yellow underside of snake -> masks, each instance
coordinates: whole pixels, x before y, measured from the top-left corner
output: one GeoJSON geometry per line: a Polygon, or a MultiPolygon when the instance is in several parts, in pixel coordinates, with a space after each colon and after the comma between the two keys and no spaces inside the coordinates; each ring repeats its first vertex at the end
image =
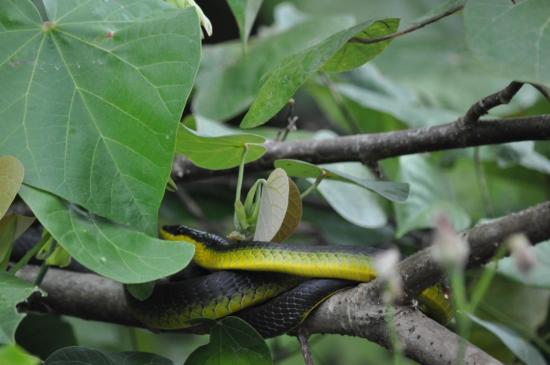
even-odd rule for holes
{"type": "MultiPolygon", "coordinates": [[[[321,302],[342,288],[352,286],[354,282],[369,282],[377,276],[373,266],[373,249],[348,246],[315,246],[280,244],[265,242],[247,242],[231,243],[218,236],[181,226],[169,226],[162,229],[160,234],[163,239],[189,242],[195,246],[194,262],[203,268],[214,271],[224,271],[202,277],[156,287],[150,299],[141,302],[127,296],[136,317],[150,327],[162,329],[177,329],[193,326],[199,318],[216,319],[233,314],[266,301],[282,293],[293,291],[288,299],[281,299],[262,312],[249,310],[242,316],[248,320],[252,317],[263,316],[263,328],[261,319],[257,320],[258,324],[253,324],[266,337],[273,336],[290,329],[285,327],[297,325],[321,302]],[[307,299],[296,300],[296,295],[312,297],[307,299]],[[305,278],[319,278],[326,279],[307,282],[305,278]],[[297,317],[291,320],[284,318],[287,310],[289,317],[297,317]],[[295,308],[297,303],[305,303],[303,307],[295,308]],[[284,323],[279,328],[272,321],[284,323]],[[289,301],[292,305],[290,310],[285,307],[289,301]],[[293,309],[301,313],[291,313],[293,309]]],[[[452,314],[450,302],[439,284],[423,290],[418,297],[421,306],[429,315],[442,322],[448,321],[452,314]]]]}

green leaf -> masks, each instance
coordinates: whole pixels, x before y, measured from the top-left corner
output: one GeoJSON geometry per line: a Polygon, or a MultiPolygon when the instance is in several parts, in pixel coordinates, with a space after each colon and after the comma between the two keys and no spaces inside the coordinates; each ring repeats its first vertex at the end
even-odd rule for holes
{"type": "Polygon", "coordinates": [[[238,43],[220,45],[205,47],[204,54],[197,82],[197,93],[193,102],[193,108],[194,112],[210,119],[222,121],[235,116],[244,111],[254,99],[260,89],[265,74],[270,71],[285,58],[316,44],[332,34],[352,25],[354,21],[353,17],[345,16],[330,16],[303,20],[291,27],[283,30],[275,29],[264,36],[250,41],[247,52],[243,53],[238,43]]]}
{"type": "Polygon", "coordinates": [[[326,39],[320,43],[302,52],[287,58],[283,61],[271,72],[266,77],[254,101],[240,125],[243,128],[251,128],[263,124],[283,108],[301,85],[306,82],[308,78],[321,68],[346,42],[360,32],[366,29],[373,24],[373,21],[367,21],[337,33],[326,39]]]}
{"type": "Polygon", "coordinates": [[[546,241],[538,244],[532,248],[534,251],[537,262],[533,269],[527,273],[523,273],[518,270],[513,258],[509,257],[501,259],[498,263],[498,272],[516,281],[530,286],[550,289],[550,241],[546,241]]]}
{"type": "Polygon", "coordinates": [[[33,354],[43,359],[47,358],[50,354],[59,349],[64,347],[77,345],[77,339],[73,330],[73,326],[62,317],[54,314],[34,314],[30,313],[25,317],[18,327],[15,335],[16,343],[20,345],[33,354]],[[50,335],[55,332],[55,336],[50,335]]]}
{"type": "Polygon", "coordinates": [[[22,183],[24,175],[24,169],[22,164],[17,158],[10,156],[0,156],[0,219],[4,216],[14,199],[22,183]]]}
{"type": "Polygon", "coordinates": [[[126,288],[131,295],[137,299],[143,301],[150,297],[153,292],[155,286],[155,282],[151,280],[151,282],[142,283],[138,284],[130,284],[126,285],[126,288]]]}
{"type": "MultiPolygon", "coordinates": [[[[371,44],[365,44],[353,41],[349,41],[334,54],[325,64],[322,69],[328,72],[342,72],[349,71],[366,63],[382,52],[390,43],[391,39],[371,44]]],[[[389,18],[375,22],[367,28],[355,35],[354,38],[369,39],[378,38],[396,32],[399,25],[399,19],[389,18]]]]}
{"type": "Polygon", "coordinates": [[[17,215],[8,214],[0,219],[0,270],[4,270],[8,263],[14,241],[18,238],[31,226],[35,219],[34,217],[28,217],[17,215]]]}
{"type": "Polygon", "coordinates": [[[292,179],[288,178],[289,186],[288,207],[283,221],[278,231],[271,241],[276,242],[282,242],[291,236],[296,230],[301,222],[303,210],[302,201],[300,194],[300,192],[298,188],[292,179]]]}
{"type": "MultiPolygon", "coordinates": [[[[71,257],[69,253],[60,245],[56,245],[53,251],[46,259],[46,264],[50,266],[55,266],[63,268],[69,265],[71,261],[71,257]]],[[[49,245],[43,246],[43,250],[50,248],[49,245]]],[[[53,244],[51,241],[49,244],[53,244]]]]}
{"type": "Polygon", "coordinates": [[[141,352],[130,352],[108,353],[85,347],[74,346],[61,349],[55,352],[48,357],[44,365],[129,365],[173,365],[172,361],[156,354],[141,352]]]}
{"type": "Polygon", "coordinates": [[[239,28],[240,37],[242,42],[245,47],[251,30],[258,12],[264,0],[227,0],[227,1],[236,20],[239,28]]]}
{"type": "Polygon", "coordinates": [[[216,322],[210,329],[210,343],[195,350],[185,362],[185,365],[272,365],[271,353],[266,343],[256,330],[247,323],[239,318],[230,316],[216,322]]]}
{"type": "Polygon", "coordinates": [[[109,355],[97,350],[76,346],[63,348],[51,354],[45,361],[44,365],[118,365],[109,356],[109,355]]]}
{"type": "MultiPolygon", "coordinates": [[[[409,185],[405,183],[371,180],[351,175],[342,164],[314,165],[310,163],[298,160],[288,159],[281,159],[274,162],[274,166],[285,170],[289,176],[307,178],[317,178],[319,175],[324,174],[324,179],[334,180],[353,184],[376,193],[392,201],[402,202],[407,199],[409,192],[409,185]],[[344,167],[344,170],[339,170],[337,166],[344,167]]],[[[321,183],[321,186],[325,183],[321,183]]]]}
{"type": "Polygon", "coordinates": [[[339,93],[362,107],[388,114],[411,127],[421,127],[450,122],[456,120],[460,115],[460,113],[441,108],[436,106],[424,105],[416,98],[405,92],[402,93],[388,94],[383,91],[376,91],[350,84],[339,84],[336,88],[339,93]]]}
{"type": "Polygon", "coordinates": [[[24,300],[37,290],[34,285],[9,274],[4,272],[0,272],[0,344],[13,342],[16,328],[24,315],[17,312],[16,305],[24,300]]]}
{"type": "Polygon", "coordinates": [[[435,168],[429,165],[423,157],[415,155],[403,156],[399,158],[400,172],[400,180],[409,182],[411,189],[409,198],[407,202],[395,206],[397,226],[396,236],[400,237],[411,230],[421,228],[433,227],[433,221],[436,214],[442,213],[447,215],[456,230],[461,230],[467,228],[470,223],[470,218],[464,209],[455,201],[448,185],[443,175],[435,168]]]}
{"type": "Polygon", "coordinates": [[[137,352],[122,352],[109,354],[110,357],[116,365],[175,365],[172,361],[168,359],[153,353],[137,352]]]}
{"type": "Polygon", "coordinates": [[[156,232],[157,214],[171,168],[178,120],[191,89],[200,58],[200,34],[198,18],[194,9],[170,9],[157,0],[86,1],[76,0],[71,2],[52,0],[45,2],[45,14],[50,21],[43,23],[38,12],[29,0],[0,2],[0,78],[4,87],[0,91],[0,153],[13,155],[20,159],[26,168],[25,183],[53,193],[86,208],[93,213],[152,234],[156,232]]]}
{"type": "Polygon", "coordinates": [[[16,345],[7,345],[5,346],[0,346],[0,364],[13,365],[39,365],[41,361],[37,358],[33,356],[26,353],[24,349],[16,345]]]}
{"type": "Polygon", "coordinates": [[[507,167],[513,165],[519,165],[532,170],[538,171],[545,174],[550,174],[550,160],[545,156],[535,150],[535,141],[523,141],[492,146],[484,146],[482,151],[486,153],[482,154],[483,159],[495,159],[501,167],[507,167]]]}
{"type": "Polygon", "coordinates": [[[466,5],[464,11],[464,21],[468,46],[484,65],[486,70],[505,77],[509,79],[550,85],[550,66],[548,59],[550,52],[550,3],[545,0],[527,0],[515,3],[507,0],[469,0],[466,5]]]}
{"type": "MultiPolygon", "coordinates": [[[[354,224],[364,228],[377,228],[385,225],[387,221],[387,217],[378,200],[378,196],[367,190],[363,186],[342,181],[336,180],[325,180],[316,188],[323,197],[341,217],[354,224]]],[[[326,165],[322,165],[322,169],[328,169],[331,173],[346,177],[347,180],[351,178],[358,181],[377,182],[372,180],[372,176],[369,172],[366,167],[359,163],[341,163],[326,165]]],[[[313,179],[309,178],[309,182],[313,183],[313,179]]]]}
{"type": "Polygon", "coordinates": [[[63,200],[49,193],[32,188],[24,185],[19,194],[30,207],[38,219],[51,234],[55,240],[69,252],[71,256],[90,269],[100,274],[124,283],[137,283],[151,281],[174,273],[185,267],[193,257],[194,251],[193,245],[183,242],[170,242],[157,239],[129,229],[88,213],[78,206],[63,200]]]}
{"type": "Polygon", "coordinates": [[[266,183],[263,185],[260,203],[259,213],[254,236],[254,241],[271,241],[276,235],[284,222],[288,207],[290,190],[289,178],[284,170],[277,168],[269,175],[266,183]]]}
{"type": "Polygon", "coordinates": [[[546,362],[538,350],[527,341],[522,338],[511,329],[499,324],[483,320],[473,315],[469,314],[467,315],[473,321],[486,329],[498,337],[516,356],[526,364],[533,365],[546,365],[546,362]]]}
{"type": "Polygon", "coordinates": [[[264,137],[251,134],[235,134],[220,136],[202,136],[188,128],[182,124],[180,124],[177,137],[177,143],[176,148],[177,152],[183,154],[197,166],[208,169],[215,170],[232,168],[240,165],[245,148],[247,148],[245,163],[259,159],[266,152],[266,148],[262,144],[266,142],[264,137]]]}

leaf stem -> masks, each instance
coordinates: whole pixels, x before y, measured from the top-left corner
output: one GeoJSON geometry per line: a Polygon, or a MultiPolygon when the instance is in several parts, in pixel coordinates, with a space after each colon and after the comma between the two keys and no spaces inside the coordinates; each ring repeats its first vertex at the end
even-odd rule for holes
{"type": "Polygon", "coordinates": [[[314,183],[310,186],[303,192],[299,195],[302,200],[308,195],[315,190],[316,190],[319,185],[322,181],[326,175],[326,172],[324,171],[320,174],[319,174],[314,183]]]}
{"type": "Polygon", "coordinates": [[[34,281],[35,286],[39,286],[43,280],[48,270],[49,266],[47,262],[48,259],[52,254],[55,250],[57,243],[54,239],[50,245],[42,263],[39,271],[34,281]]]}
{"type": "Polygon", "coordinates": [[[10,268],[9,273],[14,274],[28,263],[32,257],[36,255],[45,245],[52,241],[52,237],[50,233],[46,231],[44,235],[40,241],[36,244],[28,251],[25,254],[21,259],[10,268]]]}
{"type": "Polygon", "coordinates": [[[468,308],[468,312],[473,314],[487,291],[496,273],[498,266],[498,260],[504,256],[506,252],[506,246],[502,244],[497,251],[494,257],[495,263],[494,265],[486,265],[483,271],[472,292],[472,297],[469,303],[468,308]]]}
{"type": "Polygon", "coordinates": [[[244,176],[244,168],[246,157],[248,150],[248,145],[246,144],[245,143],[242,157],[241,162],[239,166],[237,184],[236,192],[235,197],[235,203],[240,202],[241,202],[241,193],[244,176]]]}

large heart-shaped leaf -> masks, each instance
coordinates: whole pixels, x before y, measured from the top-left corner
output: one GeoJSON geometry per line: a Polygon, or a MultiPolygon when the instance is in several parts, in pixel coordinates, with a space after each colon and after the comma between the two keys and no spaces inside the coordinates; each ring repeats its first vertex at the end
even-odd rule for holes
{"type": "Polygon", "coordinates": [[[22,183],[24,175],[24,168],[20,161],[11,156],[0,156],[0,219],[3,217],[14,199],[22,183]]]}
{"type": "Polygon", "coordinates": [[[158,0],[76,1],[44,0],[46,21],[29,0],[0,2],[0,113],[0,153],[12,154],[21,160],[26,168],[25,183],[52,192],[97,214],[152,234],[156,231],[156,216],[170,171],[178,120],[193,83],[200,56],[200,35],[198,17],[193,9],[172,9],[158,0]]]}
{"type": "Polygon", "coordinates": [[[487,70],[512,79],[550,85],[550,64],[548,60],[550,53],[550,3],[546,0],[528,0],[516,2],[505,0],[469,0],[464,11],[464,19],[466,30],[466,39],[471,50],[486,66],[487,70]]]}
{"type": "Polygon", "coordinates": [[[24,300],[34,292],[37,289],[31,284],[4,272],[0,272],[0,343],[9,343],[13,342],[16,328],[24,315],[17,312],[16,305],[20,302],[24,300]]]}
{"type": "Polygon", "coordinates": [[[185,267],[193,257],[194,251],[194,246],[183,242],[169,242],[150,237],[140,232],[132,230],[86,212],[81,207],[63,200],[49,193],[24,185],[19,194],[30,207],[38,219],[48,230],[57,241],[63,247],[77,260],[82,264],[98,273],[124,283],[139,283],[154,280],[174,273],[185,267]]]}

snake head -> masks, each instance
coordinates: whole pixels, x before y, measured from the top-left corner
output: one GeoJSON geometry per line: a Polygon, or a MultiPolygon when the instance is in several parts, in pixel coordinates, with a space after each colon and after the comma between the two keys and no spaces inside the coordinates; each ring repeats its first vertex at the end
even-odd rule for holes
{"type": "Polygon", "coordinates": [[[230,245],[228,241],[222,237],[211,233],[206,232],[183,225],[171,225],[169,226],[163,226],[160,233],[161,237],[165,239],[172,240],[192,241],[194,243],[199,243],[203,244],[207,246],[216,247],[225,246],[230,245]]]}

